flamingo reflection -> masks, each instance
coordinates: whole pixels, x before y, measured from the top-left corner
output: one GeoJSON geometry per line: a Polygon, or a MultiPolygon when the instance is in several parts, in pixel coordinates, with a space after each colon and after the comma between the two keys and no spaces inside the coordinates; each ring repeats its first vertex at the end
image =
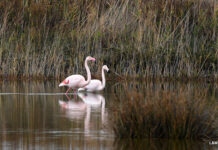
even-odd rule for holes
{"type": "Polygon", "coordinates": [[[78,95],[84,102],[86,104],[90,107],[93,108],[101,108],[101,118],[103,125],[105,122],[105,100],[104,96],[100,95],[102,94],[86,93],[78,93],[78,95]]]}
{"type": "MultiPolygon", "coordinates": [[[[101,111],[101,124],[104,124],[105,120],[105,99],[102,95],[98,94],[90,93],[78,93],[79,99],[75,100],[74,99],[70,99],[70,97],[66,97],[68,98],[68,101],[59,100],[59,104],[61,107],[63,111],[65,116],[69,119],[73,121],[78,121],[83,122],[84,120],[84,126],[85,134],[88,135],[89,135],[90,131],[90,122],[91,112],[94,112],[91,110],[92,108],[99,109],[100,107],[101,111]]],[[[94,123],[93,121],[92,124],[94,123]]]]}
{"type": "Polygon", "coordinates": [[[90,121],[90,107],[80,99],[75,100],[73,99],[69,99],[68,95],[67,98],[68,96],[68,101],[59,100],[59,105],[60,105],[62,109],[65,114],[64,115],[71,120],[78,121],[82,121],[84,118],[84,125],[85,133],[87,134],[89,133],[90,121]]]}

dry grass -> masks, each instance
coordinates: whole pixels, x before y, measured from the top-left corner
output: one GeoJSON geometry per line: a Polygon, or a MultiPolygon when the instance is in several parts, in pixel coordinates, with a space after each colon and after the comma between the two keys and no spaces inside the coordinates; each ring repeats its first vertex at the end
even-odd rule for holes
{"type": "MultiPolygon", "coordinates": [[[[217,8],[214,0],[187,0],[183,1],[175,0],[149,0],[145,1],[137,0],[130,1],[126,0],[81,1],[57,0],[52,1],[48,0],[37,1],[33,0],[1,0],[0,5],[0,74],[4,76],[27,77],[35,76],[60,78],[67,74],[75,73],[84,71],[83,61],[87,55],[91,55],[97,58],[97,66],[107,64],[111,70],[123,75],[137,76],[166,77],[204,77],[217,78],[218,63],[217,42],[217,8]]],[[[93,72],[97,71],[97,67],[93,67],[93,72]]]]}
{"type": "Polygon", "coordinates": [[[216,100],[209,101],[206,97],[205,92],[203,91],[197,93],[193,93],[193,95],[187,95],[187,93],[181,91],[177,93],[175,92],[160,92],[155,94],[155,95],[147,93],[146,97],[136,93],[128,93],[126,99],[120,104],[112,107],[111,124],[117,138],[161,138],[184,139],[205,139],[218,138],[218,124],[217,120],[218,112],[218,106],[216,100]]]}
{"type": "Polygon", "coordinates": [[[161,139],[125,139],[115,140],[115,149],[118,150],[122,150],[145,149],[146,147],[146,150],[167,150],[171,149],[182,150],[190,150],[190,149],[194,150],[198,150],[211,149],[211,145],[208,145],[208,144],[198,140],[185,140],[161,139]]]}

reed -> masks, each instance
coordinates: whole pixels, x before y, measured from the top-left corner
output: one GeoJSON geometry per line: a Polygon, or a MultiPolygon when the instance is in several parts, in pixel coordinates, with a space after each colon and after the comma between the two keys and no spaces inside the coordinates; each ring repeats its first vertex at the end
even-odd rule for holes
{"type": "Polygon", "coordinates": [[[161,139],[125,139],[115,140],[115,149],[118,150],[126,150],[139,149],[143,149],[146,147],[147,150],[160,150],[158,149],[165,150],[171,149],[184,150],[190,150],[188,149],[199,150],[210,149],[211,145],[208,145],[208,144],[198,140],[185,140],[161,139]]]}
{"type": "MultiPolygon", "coordinates": [[[[111,70],[125,76],[144,77],[202,77],[217,78],[218,63],[217,42],[217,5],[214,0],[187,0],[183,1],[175,0],[149,0],[145,1],[137,0],[130,1],[126,0],[93,1],[47,0],[1,0],[0,5],[0,74],[5,77],[10,76],[19,77],[40,77],[47,78],[49,77],[60,78],[68,74],[80,72],[85,72],[83,64],[84,60],[88,54],[97,58],[97,66],[101,66],[107,64],[111,70]]],[[[95,65],[93,72],[99,71],[95,65]]]]}
{"type": "Polygon", "coordinates": [[[216,100],[208,100],[206,97],[205,92],[199,93],[193,93],[193,95],[188,94],[184,92],[180,91],[181,92],[160,92],[155,94],[150,95],[147,93],[146,97],[136,93],[128,93],[125,100],[118,105],[111,107],[113,113],[110,118],[111,122],[111,126],[117,138],[159,138],[182,139],[218,139],[218,123],[217,121],[218,109],[216,100]]]}

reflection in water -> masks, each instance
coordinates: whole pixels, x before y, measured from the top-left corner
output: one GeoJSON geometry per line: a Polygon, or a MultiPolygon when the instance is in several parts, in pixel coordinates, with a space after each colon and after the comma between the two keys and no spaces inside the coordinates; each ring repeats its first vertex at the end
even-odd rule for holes
{"type": "Polygon", "coordinates": [[[59,104],[61,107],[64,114],[66,118],[70,119],[72,121],[84,120],[84,130],[85,136],[91,136],[90,133],[90,122],[91,112],[96,113],[100,108],[101,116],[101,121],[98,122],[103,125],[105,120],[105,99],[102,95],[98,94],[88,93],[78,93],[78,94],[81,99],[69,99],[68,95],[67,98],[69,100],[65,101],[59,100],[59,104]],[[92,112],[92,108],[94,108],[94,109],[92,112]]]}
{"type": "Polygon", "coordinates": [[[83,100],[79,98],[75,100],[68,101],[64,93],[61,93],[55,83],[27,83],[13,83],[3,84],[0,87],[1,96],[0,94],[0,149],[85,149],[88,147],[92,149],[98,149],[102,146],[102,149],[110,149],[113,144],[113,134],[108,129],[104,129],[101,121],[101,111],[98,109],[91,109],[83,100]],[[60,104],[67,106],[60,107],[60,104]],[[4,93],[14,93],[12,95],[4,93]],[[65,101],[58,101],[61,99],[65,101]]]}
{"type": "Polygon", "coordinates": [[[89,128],[90,124],[89,126],[90,118],[90,109],[84,102],[80,100],[76,100],[72,99],[73,100],[68,100],[67,102],[59,100],[59,103],[63,110],[63,112],[66,118],[70,119],[72,121],[83,121],[84,119],[84,132],[85,136],[88,136],[89,134],[89,128]]]}
{"type": "Polygon", "coordinates": [[[107,108],[111,105],[117,103],[115,98],[125,96],[125,90],[132,91],[136,91],[146,95],[149,93],[157,93],[163,91],[174,91],[179,92],[181,89],[191,96],[195,92],[201,90],[208,91],[210,98],[207,100],[216,100],[218,96],[218,84],[200,83],[159,82],[161,83],[146,82],[142,83],[132,82],[107,85],[103,95],[90,93],[78,93],[77,100],[73,99],[69,101],[64,94],[65,90],[58,87],[59,82],[11,82],[5,81],[1,82],[0,91],[0,149],[179,149],[183,150],[190,149],[214,149],[218,146],[211,146],[207,143],[197,142],[192,142],[166,141],[162,140],[158,141],[144,140],[139,141],[125,140],[117,141],[114,137],[113,132],[104,126],[111,120],[107,120],[107,115],[111,114],[107,108]]]}
{"type": "Polygon", "coordinates": [[[106,118],[107,116],[105,114],[105,100],[104,96],[100,95],[102,94],[86,93],[80,93],[82,92],[78,93],[79,97],[84,101],[85,105],[86,103],[89,107],[94,108],[100,108],[101,110],[101,120],[103,124],[105,124],[105,120],[107,120],[106,118]]]}
{"type": "Polygon", "coordinates": [[[63,113],[65,114],[66,118],[69,118],[71,120],[83,120],[85,115],[86,117],[88,113],[89,115],[90,113],[87,108],[87,105],[84,103],[80,101],[74,101],[73,99],[71,100],[70,100],[66,102],[65,101],[59,100],[59,103],[62,108],[63,113]]]}

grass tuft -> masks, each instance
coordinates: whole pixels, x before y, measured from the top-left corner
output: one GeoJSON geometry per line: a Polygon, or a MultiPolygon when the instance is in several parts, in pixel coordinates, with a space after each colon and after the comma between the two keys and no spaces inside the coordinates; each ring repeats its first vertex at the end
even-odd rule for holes
{"type": "Polygon", "coordinates": [[[111,125],[114,131],[117,138],[159,138],[182,139],[218,139],[218,124],[217,120],[218,112],[217,102],[207,100],[205,95],[201,93],[194,93],[191,96],[181,91],[179,93],[171,92],[161,92],[155,95],[146,95],[146,99],[141,95],[137,93],[128,93],[128,95],[124,102],[117,106],[112,107],[113,113],[110,118],[111,120],[111,125]]]}

